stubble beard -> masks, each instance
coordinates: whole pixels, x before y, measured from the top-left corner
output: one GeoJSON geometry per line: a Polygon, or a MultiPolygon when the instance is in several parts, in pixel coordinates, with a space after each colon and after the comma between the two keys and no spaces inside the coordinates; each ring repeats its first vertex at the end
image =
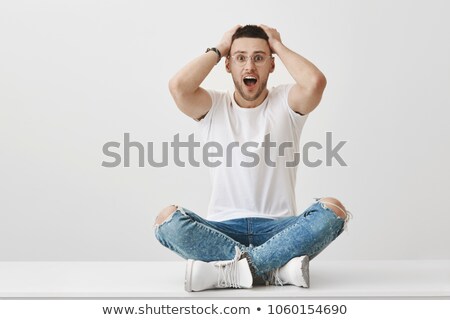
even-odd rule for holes
{"type": "Polygon", "coordinates": [[[233,79],[234,84],[236,89],[239,93],[242,98],[247,101],[254,101],[258,99],[267,87],[267,79],[262,82],[262,85],[260,85],[257,91],[252,94],[246,94],[244,90],[243,86],[246,86],[239,80],[233,79]]]}

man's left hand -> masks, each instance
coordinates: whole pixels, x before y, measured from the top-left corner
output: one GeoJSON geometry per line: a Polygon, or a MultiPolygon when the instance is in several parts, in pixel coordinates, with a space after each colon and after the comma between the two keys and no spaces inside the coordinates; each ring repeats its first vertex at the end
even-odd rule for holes
{"type": "Polygon", "coordinates": [[[272,53],[277,53],[277,51],[276,49],[278,45],[282,44],[280,33],[275,29],[263,24],[262,24],[260,25],[259,25],[266,33],[268,35],[269,39],[268,38],[269,45],[272,51],[272,53]]]}

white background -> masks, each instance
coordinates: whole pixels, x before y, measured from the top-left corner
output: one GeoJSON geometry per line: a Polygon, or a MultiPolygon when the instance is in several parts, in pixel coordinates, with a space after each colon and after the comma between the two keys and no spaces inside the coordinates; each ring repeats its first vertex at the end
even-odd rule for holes
{"type": "MultiPolygon", "coordinates": [[[[0,9],[0,260],[180,260],[155,240],[152,227],[154,219],[161,208],[174,202],[205,216],[210,188],[208,168],[177,167],[171,162],[167,168],[138,167],[136,153],[130,168],[104,168],[101,163],[112,160],[103,155],[102,146],[109,141],[123,142],[123,133],[128,132],[134,141],[155,143],[155,151],[179,132],[183,139],[196,130],[196,123],[178,111],[169,94],[167,84],[171,76],[189,60],[203,53],[206,47],[216,45],[226,31],[236,24],[266,24],[277,28],[287,46],[314,62],[326,75],[328,84],[322,103],[310,116],[303,131],[302,144],[312,140],[325,144],[325,132],[331,131],[336,142],[348,141],[340,153],[349,166],[300,167],[297,188],[298,208],[304,210],[314,198],[327,195],[339,198],[355,214],[348,230],[317,259],[450,259],[450,236],[449,187],[450,133],[448,121],[450,102],[450,79],[449,4],[445,1],[211,1],[104,1],[2,1],[0,9]]],[[[205,88],[232,89],[232,82],[221,61],[204,84],[205,88]]],[[[269,82],[270,86],[293,81],[278,59],[276,69],[269,82]]],[[[323,151],[310,154],[323,160],[323,151]]]]}

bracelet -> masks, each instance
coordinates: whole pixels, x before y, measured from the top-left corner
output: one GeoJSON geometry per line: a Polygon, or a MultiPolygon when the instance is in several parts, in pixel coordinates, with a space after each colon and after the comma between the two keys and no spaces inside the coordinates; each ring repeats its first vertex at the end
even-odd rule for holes
{"type": "Polygon", "coordinates": [[[216,64],[219,63],[222,57],[221,53],[220,52],[217,48],[213,47],[211,48],[207,48],[205,52],[206,53],[210,52],[208,51],[213,51],[218,55],[218,59],[216,64]]]}

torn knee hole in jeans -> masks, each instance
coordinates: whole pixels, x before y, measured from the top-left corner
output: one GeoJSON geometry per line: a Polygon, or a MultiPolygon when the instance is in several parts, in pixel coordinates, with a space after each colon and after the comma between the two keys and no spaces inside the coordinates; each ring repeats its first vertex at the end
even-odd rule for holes
{"type": "MultiPolygon", "coordinates": [[[[176,208],[175,209],[171,214],[166,217],[165,218],[161,223],[156,223],[155,221],[154,228],[157,228],[169,222],[172,218],[174,214],[178,211],[185,215],[186,214],[183,209],[183,208],[177,205],[170,205],[176,208]]],[[[157,221],[159,216],[158,214],[157,221]]]]}
{"type": "Polygon", "coordinates": [[[315,198],[316,201],[320,202],[321,206],[325,209],[329,209],[335,213],[338,217],[344,220],[344,227],[345,231],[347,229],[347,225],[349,221],[352,217],[351,212],[347,210],[345,210],[341,207],[333,203],[320,200],[323,198],[315,198]],[[328,206],[332,206],[344,213],[345,218],[343,218],[337,214],[336,213],[333,209],[328,206]]]}

